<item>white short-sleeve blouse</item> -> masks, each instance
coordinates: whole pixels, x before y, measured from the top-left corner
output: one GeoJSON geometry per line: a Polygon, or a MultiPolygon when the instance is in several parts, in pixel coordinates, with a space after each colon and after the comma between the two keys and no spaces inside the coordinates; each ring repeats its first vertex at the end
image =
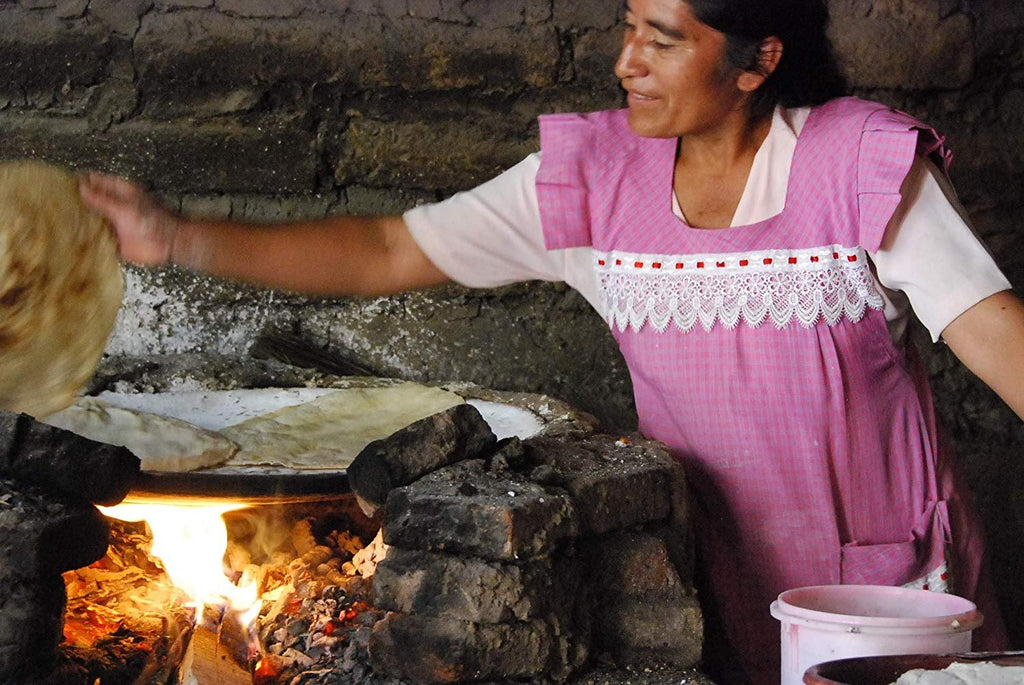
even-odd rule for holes
{"type": "MultiPolygon", "coordinates": [[[[454,281],[470,287],[493,287],[523,280],[565,281],[600,311],[591,247],[545,250],[535,184],[541,153],[534,153],[501,175],[469,191],[461,192],[442,202],[419,206],[403,214],[414,240],[433,263],[454,281]]],[[[891,334],[897,339],[904,335],[910,307],[937,342],[946,326],[975,303],[1011,286],[974,232],[945,175],[929,161],[918,156],[901,189],[903,199],[887,229],[881,249],[870,254],[883,297],[891,334]]],[[[746,185],[731,225],[749,225],[779,213],[784,205],[791,163],[800,131],[810,112],[809,108],[776,109],[768,135],[756,155],[746,185]]],[[[678,217],[683,215],[677,203],[673,203],[678,217]]]]}

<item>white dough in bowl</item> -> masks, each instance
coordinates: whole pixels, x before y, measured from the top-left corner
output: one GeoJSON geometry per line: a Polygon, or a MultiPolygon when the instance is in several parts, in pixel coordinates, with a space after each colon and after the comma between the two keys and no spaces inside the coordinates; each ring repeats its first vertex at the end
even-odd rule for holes
{"type": "Polygon", "coordinates": [[[904,673],[893,685],[1024,685],[1024,666],[1003,666],[990,662],[961,663],[957,662],[942,670],[916,669],[904,673]]]}

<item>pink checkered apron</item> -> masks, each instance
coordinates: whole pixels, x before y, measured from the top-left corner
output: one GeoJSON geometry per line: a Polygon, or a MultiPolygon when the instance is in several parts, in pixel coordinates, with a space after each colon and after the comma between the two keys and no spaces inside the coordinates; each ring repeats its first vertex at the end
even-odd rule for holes
{"type": "Polygon", "coordinates": [[[686,468],[692,493],[692,515],[706,624],[705,666],[723,682],[779,682],[779,624],[769,615],[769,605],[785,588],[841,583],[903,585],[949,565],[957,593],[977,600],[987,614],[988,638],[976,634],[976,646],[1000,646],[1001,621],[981,588],[981,533],[955,485],[956,476],[938,429],[925,376],[913,351],[892,341],[865,251],[876,250],[900,198],[899,189],[916,152],[930,155],[945,167],[949,157],[936,133],[907,116],[873,103],[846,97],[815,109],[799,135],[783,213],[759,223],[717,230],[690,229],[673,214],[671,192],[677,140],[640,138],[629,132],[626,111],[541,117],[542,162],[537,185],[547,248],[592,247],[606,315],[630,369],[642,433],[668,444],[686,468]]]}

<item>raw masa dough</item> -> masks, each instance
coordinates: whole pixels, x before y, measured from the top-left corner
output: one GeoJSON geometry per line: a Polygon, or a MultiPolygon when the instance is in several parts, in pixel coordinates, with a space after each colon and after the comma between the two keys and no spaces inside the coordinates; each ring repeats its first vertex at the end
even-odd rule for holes
{"type": "Polygon", "coordinates": [[[893,685],[1019,685],[1024,682],[1024,666],[1002,666],[989,662],[963,663],[957,662],[942,670],[916,669],[904,673],[893,685]]]}
{"type": "Polygon", "coordinates": [[[27,413],[38,418],[67,407],[92,375],[106,345],[123,297],[123,281],[115,238],[105,221],[82,204],[74,176],[58,168],[36,161],[0,162],[0,409],[27,413]]]}
{"type": "Polygon", "coordinates": [[[464,402],[463,398],[455,393],[414,383],[403,383],[386,387],[341,389],[300,405],[286,408],[224,428],[221,432],[240,446],[239,452],[228,462],[227,466],[273,465],[305,470],[316,469],[334,470],[346,468],[365,446],[374,440],[384,438],[414,422],[464,402]]]}
{"type": "Polygon", "coordinates": [[[238,450],[238,446],[223,435],[174,418],[121,408],[90,398],[83,398],[64,410],[45,418],[44,422],[100,442],[126,447],[140,459],[142,471],[179,472],[191,471],[222,464],[238,450]]]}

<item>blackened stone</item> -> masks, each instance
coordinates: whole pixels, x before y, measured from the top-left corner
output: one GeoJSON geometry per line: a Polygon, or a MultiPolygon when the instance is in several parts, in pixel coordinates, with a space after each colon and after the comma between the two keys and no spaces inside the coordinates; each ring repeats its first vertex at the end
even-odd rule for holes
{"type": "Polygon", "coordinates": [[[456,620],[389,613],[373,630],[369,645],[370,658],[374,671],[418,683],[445,683],[524,679],[535,681],[545,676],[558,681],[563,680],[587,658],[587,650],[558,619],[494,624],[480,624],[456,620]]]}
{"type": "Polygon", "coordinates": [[[400,549],[392,546],[374,574],[375,604],[379,609],[423,616],[441,617],[480,623],[498,623],[539,618],[574,604],[580,569],[575,557],[561,556],[556,559],[545,557],[517,564],[502,563],[478,558],[400,549]]]}
{"type": "Polygon", "coordinates": [[[533,473],[544,472],[544,482],[561,482],[569,493],[580,518],[581,533],[599,534],[628,528],[640,524],[668,519],[683,506],[686,498],[673,496],[683,485],[682,468],[663,444],[633,436],[626,438],[597,434],[573,440],[539,437],[525,441],[532,461],[537,465],[533,473]]]}
{"type": "Polygon", "coordinates": [[[459,404],[449,409],[417,421],[385,438],[372,442],[364,448],[347,469],[348,479],[353,490],[369,507],[368,515],[383,505],[392,488],[403,486],[439,468],[470,458],[487,456],[495,447],[496,437],[477,409],[469,404],[459,404]]]}
{"type": "Polygon", "coordinates": [[[599,620],[594,623],[600,628],[593,632],[593,652],[608,655],[619,666],[640,666],[655,663],[684,667],[694,666],[699,662],[703,641],[703,617],[696,596],[691,594],[681,597],[650,596],[642,597],[621,596],[602,602],[599,620]]]}
{"type": "Polygon", "coordinates": [[[580,547],[584,567],[588,570],[588,584],[592,590],[590,611],[594,617],[593,649],[623,666],[656,662],[689,668],[699,660],[703,639],[703,617],[693,588],[681,578],[665,535],[671,531],[670,526],[661,526],[653,530],[626,531],[587,540],[580,547]]]}
{"type": "Polygon", "coordinates": [[[582,545],[581,552],[586,558],[590,581],[600,595],[621,594],[637,596],[652,593],[664,593],[681,595],[684,591],[684,584],[664,542],[660,536],[644,530],[631,530],[588,540],[582,545]]]}
{"type": "Polygon", "coordinates": [[[41,423],[26,415],[0,411],[0,476],[44,487],[50,490],[98,504],[113,505],[122,501],[129,491],[139,472],[140,460],[126,448],[94,441],[65,430],[41,423]]]}
{"type": "MultiPolygon", "coordinates": [[[[32,681],[51,670],[56,662],[57,648],[62,636],[64,614],[66,603],[66,592],[63,580],[58,573],[30,578],[15,579],[6,578],[0,590],[0,683],[22,683],[32,681]]],[[[10,564],[10,560],[2,559],[0,566],[10,564]]]]}
{"type": "Polygon", "coordinates": [[[85,566],[103,557],[108,543],[109,525],[106,519],[92,506],[79,500],[69,500],[45,493],[37,488],[0,479],[0,595],[7,581],[13,578],[27,578],[57,575],[65,571],[85,566]]]}
{"type": "Polygon", "coordinates": [[[563,540],[576,536],[578,528],[575,510],[564,491],[544,488],[513,472],[489,471],[484,460],[469,460],[436,471],[408,486],[393,490],[387,500],[383,523],[384,543],[407,549],[458,553],[496,560],[527,559],[554,552],[563,540]]]}
{"type": "Polygon", "coordinates": [[[0,157],[39,159],[77,169],[96,169],[124,175],[150,183],[166,192],[195,193],[244,193],[251,192],[294,193],[310,192],[315,186],[316,158],[312,151],[313,137],[295,121],[272,118],[261,122],[225,120],[198,123],[192,120],[172,122],[132,119],[100,131],[92,131],[87,121],[60,117],[0,114],[0,126],[6,134],[0,139],[0,157]]]}

